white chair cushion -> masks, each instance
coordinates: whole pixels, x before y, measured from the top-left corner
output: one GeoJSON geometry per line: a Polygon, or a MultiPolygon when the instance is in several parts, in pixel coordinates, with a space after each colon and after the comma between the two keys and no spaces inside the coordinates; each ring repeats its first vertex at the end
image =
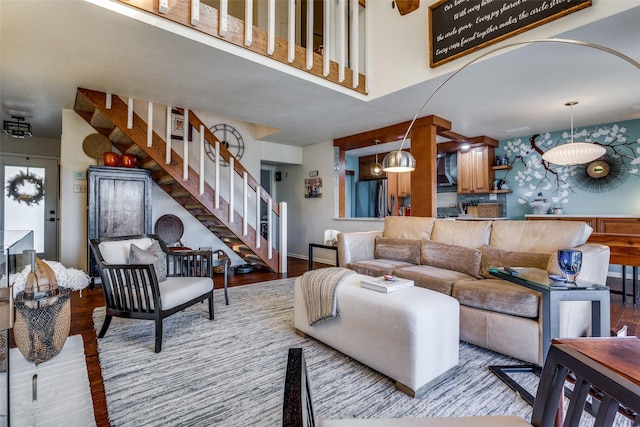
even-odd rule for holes
{"type": "Polygon", "coordinates": [[[141,249],[145,250],[150,247],[154,240],[150,238],[142,238],[140,239],[133,239],[109,241],[101,242],[98,247],[102,256],[107,263],[114,264],[129,264],[129,253],[131,244],[134,244],[141,249]]]}
{"type": "Polygon", "coordinates": [[[202,295],[212,290],[214,285],[213,280],[208,277],[168,277],[165,281],[159,284],[162,306],[162,310],[168,310],[202,295]]]}

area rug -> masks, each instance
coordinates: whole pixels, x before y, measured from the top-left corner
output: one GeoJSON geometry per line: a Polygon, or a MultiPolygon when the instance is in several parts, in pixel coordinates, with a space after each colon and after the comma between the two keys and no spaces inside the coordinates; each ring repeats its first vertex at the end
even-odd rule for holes
{"type": "MultiPolygon", "coordinates": [[[[80,334],[68,337],[60,353],[51,359],[37,365],[26,360],[16,347],[10,351],[11,426],[32,426],[45,427],[70,426],[87,427],[96,425],[85,359],[83,341],[80,334]],[[37,374],[37,400],[33,400],[33,376],[37,374]]],[[[6,373],[1,373],[0,383],[3,387],[0,392],[0,420],[6,419],[6,406],[5,379],[6,373]]],[[[0,425],[6,425],[1,421],[0,425]]]]}
{"type": "MultiPolygon", "coordinates": [[[[187,425],[192,426],[272,426],[281,424],[282,397],[288,347],[303,347],[307,363],[317,419],[342,418],[370,418],[416,416],[448,416],[510,414],[530,418],[531,407],[487,370],[487,366],[519,363],[514,359],[461,342],[459,367],[454,375],[442,382],[420,399],[413,399],[396,390],[392,380],[315,340],[295,335],[293,323],[293,278],[230,288],[230,306],[223,305],[223,292],[215,290],[216,305],[215,320],[207,320],[206,304],[197,305],[165,320],[163,347],[161,354],[154,353],[154,322],[114,318],[106,336],[97,341],[110,421],[115,426],[187,425]]],[[[538,382],[532,374],[522,374],[519,380],[533,395],[538,382]]],[[[105,311],[98,307],[94,313],[94,324],[99,331],[105,311]]]]}

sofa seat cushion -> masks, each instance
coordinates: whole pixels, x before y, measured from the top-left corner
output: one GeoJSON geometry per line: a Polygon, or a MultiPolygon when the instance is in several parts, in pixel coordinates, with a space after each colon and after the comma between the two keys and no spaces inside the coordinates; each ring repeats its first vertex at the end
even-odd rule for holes
{"type": "Polygon", "coordinates": [[[439,292],[451,296],[452,288],[454,283],[467,280],[473,281],[477,279],[467,274],[452,270],[426,265],[419,265],[417,266],[405,266],[399,267],[393,270],[393,274],[398,277],[413,280],[415,285],[421,287],[439,292]]]}
{"type": "Polygon", "coordinates": [[[421,240],[405,239],[392,238],[376,237],[375,241],[374,258],[401,261],[413,264],[420,264],[421,244],[421,240]]]}
{"type": "Polygon", "coordinates": [[[370,260],[362,260],[347,264],[347,268],[355,271],[360,274],[374,277],[381,276],[385,274],[392,273],[396,268],[414,265],[409,263],[401,261],[385,259],[372,259],[370,260]]]}
{"type": "Polygon", "coordinates": [[[540,294],[524,287],[499,279],[483,279],[485,280],[466,281],[455,283],[451,295],[458,300],[461,305],[527,318],[537,318],[539,313],[539,304],[540,294]]]}
{"type": "Polygon", "coordinates": [[[441,243],[428,240],[423,240],[421,250],[420,264],[432,266],[455,271],[473,276],[477,278],[481,278],[480,273],[482,257],[482,251],[479,249],[456,245],[441,243]]]}
{"type": "Polygon", "coordinates": [[[521,267],[538,268],[546,271],[552,255],[548,253],[522,252],[504,250],[485,245],[482,249],[482,264],[481,273],[482,277],[489,279],[494,277],[488,271],[490,267],[521,267]]]}

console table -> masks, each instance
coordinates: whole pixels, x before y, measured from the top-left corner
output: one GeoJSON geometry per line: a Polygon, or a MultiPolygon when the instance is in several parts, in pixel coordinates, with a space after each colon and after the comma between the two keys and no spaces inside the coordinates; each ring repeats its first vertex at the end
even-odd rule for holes
{"type": "Polygon", "coordinates": [[[338,247],[336,246],[317,243],[309,243],[308,269],[310,272],[313,268],[313,256],[314,248],[318,248],[327,249],[335,251],[336,257],[336,266],[339,266],[338,247]]]}

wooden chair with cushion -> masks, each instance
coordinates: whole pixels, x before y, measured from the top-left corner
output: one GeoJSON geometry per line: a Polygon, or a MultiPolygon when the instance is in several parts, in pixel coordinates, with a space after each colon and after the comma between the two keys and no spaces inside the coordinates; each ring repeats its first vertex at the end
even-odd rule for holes
{"type": "MultiPolygon", "coordinates": [[[[414,426],[445,427],[463,426],[479,427],[523,426],[550,427],[555,425],[559,404],[563,395],[567,378],[574,384],[563,425],[566,427],[579,425],[582,417],[586,414],[585,407],[595,414],[593,426],[611,426],[620,407],[625,413],[640,414],[640,387],[637,380],[633,382],[627,377],[566,345],[555,343],[550,349],[542,373],[533,408],[531,421],[515,416],[424,417],[420,418],[323,420],[318,424],[324,427],[368,426],[379,427],[414,426]],[[591,394],[599,398],[586,399],[591,394]]],[[[289,352],[285,383],[283,413],[283,427],[303,427],[315,426],[309,383],[302,348],[290,348],[289,352]]]]}
{"type": "Polygon", "coordinates": [[[139,235],[91,239],[89,243],[99,267],[106,307],[106,317],[97,338],[104,338],[113,316],[135,319],[155,320],[155,353],[161,352],[163,329],[162,325],[163,319],[192,305],[208,299],[209,321],[214,318],[212,259],[212,251],[191,251],[171,252],[155,234],[139,235]]]}

